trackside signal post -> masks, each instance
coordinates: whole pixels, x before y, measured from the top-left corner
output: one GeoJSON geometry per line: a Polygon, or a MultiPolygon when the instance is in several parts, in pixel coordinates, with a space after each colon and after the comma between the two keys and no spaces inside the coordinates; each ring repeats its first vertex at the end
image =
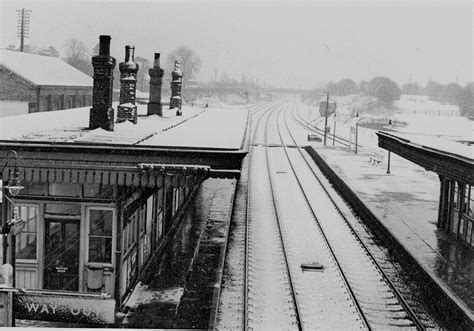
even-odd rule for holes
{"type": "Polygon", "coordinates": [[[330,91],[326,92],[326,104],[325,117],[324,134],[324,146],[326,146],[327,132],[328,113],[329,97],[329,92],[330,91]]]}

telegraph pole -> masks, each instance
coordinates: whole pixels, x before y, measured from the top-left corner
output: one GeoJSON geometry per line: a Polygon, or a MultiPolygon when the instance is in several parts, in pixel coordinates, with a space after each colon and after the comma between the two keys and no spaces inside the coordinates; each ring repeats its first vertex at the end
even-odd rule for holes
{"type": "Polygon", "coordinates": [[[30,16],[31,10],[23,8],[17,10],[18,15],[17,30],[17,35],[20,39],[20,51],[23,52],[24,50],[24,38],[28,38],[29,36],[29,32],[30,16]]]}

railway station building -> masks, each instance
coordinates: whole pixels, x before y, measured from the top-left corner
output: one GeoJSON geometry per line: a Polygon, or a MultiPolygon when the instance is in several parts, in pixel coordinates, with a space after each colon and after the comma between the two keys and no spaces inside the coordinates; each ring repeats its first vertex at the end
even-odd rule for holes
{"type": "MultiPolygon", "coordinates": [[[[0,138],[0,159],[6,163],[2,175],[3,184],[2,221],[4,225],[8,220],[21,218],[26,224],[21,232],[2,234],[2,262],[12,264],[14,268],[14,288],[26,288],[25,294],[15,296],[15,313],[26,319],[63,320],[79,320],[88,323],[109,323],[139,280],[149,276],[151,261],[162,254],[170,233],[178,226],[182,213],[202,182],[209,177],[238,178],[242,160],[246,154],[243,146],[248,113],[207,108],[185,107],[182,116],[175,116],[175,110],[166,110],[164,116],[147,114],[147,105],[124,104],[137,112],[133,120],[113,121],[111,74],[115,59],[103,53],[95,63],[101,71],[95,77],[103,82],[94,82],[93,106],[52,112],[45,112],[8,117],[1,123],[0,138]],[[10,194],[6,184],[19,183],[24,187],[15,197],[10,194]],[[209,127],[202,125],[213,120],[219,124],[212,139],[207,138],[209,127]],[[102,307],[110,307],[105,319],[100,316],[102,307]]],[[[127,82],[126,91],[130,92],[131,77],[121,77],[127,82]]],[[[101,52],[108,53],[107,45],[101,45],[101,52]]]]}
{"type": "Polygon", "coordinates": [[[92,105],[92,88],[93,82],[92,78],[61,60],[59,58],[6,50],[0,50],[0,105],[2,105],[2,112],[0,116],[15,115],[37,112],[52,111],[88,106],[92,105]]]}

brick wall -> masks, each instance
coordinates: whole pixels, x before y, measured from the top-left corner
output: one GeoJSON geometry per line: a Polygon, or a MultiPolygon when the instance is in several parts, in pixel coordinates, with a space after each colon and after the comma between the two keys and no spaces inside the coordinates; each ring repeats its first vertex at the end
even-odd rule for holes
{"type": "Polygon", "coordinates": [[[36,87],[18,76],[6,68],[0,67],[0,100],[21,101],[36,102],[36,87]]]}
{"type": "MultiPolygon", "coordinates": [[[[92,86],[88,87],[51,86],[40,86],[40,104],[39,111],[45,111],[56,110],[88,106],[92,106],[92,86]]],[[[17,75],[6,68],[0,67],[0,100],[17,101],[23,101],[31,103],[31,111],[38,111],[36,105],[37,101],[37,87],[17,75]]]]}
{"type": "Polygon", "coordinates": [[[92,102],[92,87],[64,87],[55,86],[53,87],[41,87],[40,94],[40,111],[46,111],[57,110],[81,107],[91,106],[92,102]]]}

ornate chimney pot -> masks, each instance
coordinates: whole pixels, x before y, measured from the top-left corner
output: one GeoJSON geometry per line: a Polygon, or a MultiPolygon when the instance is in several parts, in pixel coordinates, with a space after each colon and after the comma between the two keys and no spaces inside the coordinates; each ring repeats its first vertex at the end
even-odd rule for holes
{"type": "Polygon", "coordinates": [[[182,112],[181,108],[182,104],[181,91],[183,74],[180,69],[180,61],[176,60],[174,66],[174,70],[172,73],[171,92],[170,105],[170,109],[177,108],[178,108],[176,114],[177,116],[181,116],[182,112]]]}
{"type": "Polygon", "coordinates": [[[157,115],[162,116],[161,90],[162,86],[162,81],[164,73],[164,70],[160,68],[160,53],[155,53],[154,64],[153,68],[149,69],[150,81],[149,97],[149,101],[147,111],[147,116],[156,114],[157,115]]]}
{"type": "Polygon", "coordinates": [[[137,107],[135,103],[136,99],[136,95],[137,73],[139,69],[138,64],[134,62],[134,54],[135,46],[125,46],[125,62],[119,63],[119,68],[121,77],[120,82],[121,82],[120,91],[119,105],[117,109],[117,122],[123,122],[128,120],[136,124],[137,122],[137,107]]]}
{"type": "Polygon", "coordinates": [[[90,111],[89,129],[101,128],[108,131],[113,131],[114,127],[114,111],[112,107],[113,77],[113,72],[116,62],[115,58],[110,56],[110,43],[111,37],[107,35],[100,35],[99,54],[92,57],[92,63],[94,70],[93,94],[92,107],[90,111]]]}

